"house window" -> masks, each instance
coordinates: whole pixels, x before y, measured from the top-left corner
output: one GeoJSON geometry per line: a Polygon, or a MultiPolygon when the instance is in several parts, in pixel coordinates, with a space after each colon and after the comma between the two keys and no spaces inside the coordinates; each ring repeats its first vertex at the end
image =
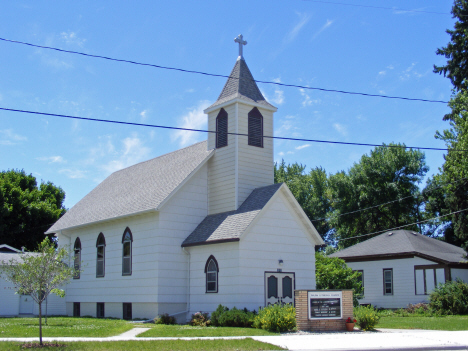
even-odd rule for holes
{"type": "Polygon", "coordinates": [[[80,275],[81,257],[81,242],[78,236],[75,241],[74,248],[74,267],[75,271],[74,274],[73,279],[80,279],[80,275]]]}
{"type": "Polygon", "coordinates": [[[393,295],[393,269],[383,269],[383,287],[384,295],[393,295]]]}
{"type": "Polygon", "coordinates": [[[223,109],[221,109],[216,119],[216,148],[220,148],[228,145],[228,116],[227,112],[223,109]]]}
{"type": "Polygon", "coordinates": [[[80,317],[80,302],[74,302],[73,305],[73,316],[76,317],[80,317]]]}
{"type": "Polygon", "coordinates": [[[354,270],[354,272],[357,272],[362,274],[357,278],[358,282],[362,283],[361,284],[362,290],[362,294],[360,294],[358,295],[362,297],[364,293],[364,271],[362,270],[354,270]]]}
{"type": "Polygon", "coordinates": [[[122,275],[131,275],[132,273],[132,247],[133,237],[131,232],[129,228],[127,227],[122,237],[122,275]]]}
{"type": "Polygon", "coordinates": [[[96,273],[96,277],[104,277],[105,275],[105,246],[106,246],[104,234],[100,233],[96,242],[97,252],[96,273]]]}
{"type": "Polygon", "coordinates": [[[103,302],[99,302],[101,303],[97,303],[96,316],[98,318],[104,318],[105,316],[105,310],[104,306],[105,306],[103,302]]]}
{"type": "Polygon", "coordinates": [[[126,320],[131,320],[132,318],[132,303],[123,303],[123,319],[126,320]]]}
{"type": "Polygon", "coordinates": [[[433,289],[440,283],[445,283],[445,271],[443,267],[429,266],[424,267],[415,267],[415,295],[426,295],[430,294],[433,289]]]}
{"type": "Polygon", "coordinates": [[[219,271],[218,264],[214,256],[210,256],[207,261],[205,266],[206,284],[206,293],[217,293],[218,291],[218,273],[219,271]]]}
{"type": "Polygon", "coordinates": [[[248,113],[248,145],[259,147],[263,147],[263,117],[258,109],[256,107],[248,113]]]}

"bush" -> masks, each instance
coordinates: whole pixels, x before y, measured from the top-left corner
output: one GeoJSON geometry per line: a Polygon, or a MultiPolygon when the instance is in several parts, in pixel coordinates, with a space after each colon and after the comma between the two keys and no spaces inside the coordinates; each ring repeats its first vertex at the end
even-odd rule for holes
{"type": "Polygon", "coordinates": [[[218,321],[220,316],[224,313],[230,310],[229,309],[229,308],[220,304],[219,304],[217,308],[211,315],[211,324],[214,326],[220,326],[219,322],[218,321]]]}
{"type": "Polygon", "coordinates": [[[210,325],[211,324],[211,320],[209,318],[209,313],[198,312],[194,314],[193,314],[191,318],[190,325],[195,326],[200,326],[205,327],[210,325]]]}
{"type": "Polygon", "coordinates": [[[354,316],[360,329],[364,331],[373,330],[378,323],[380,318],[376,309],[372,306],[361,306],[354,308],[354,316]]]}
{"type": "Polygon", "coordinates": [[[173,316],[169,316],[169,314],[167,313],[165,313],[159,316],[154,319],[154,323],[157,324],[173,325],[176,324],[176,318],[173,316]]]}
{"type": "Polygon", "coordinates": [[[267,330],[273,332],[283,332],[294,329],[296,325],[295,313],[295,309],[292,305],[288,304],[284,305],[274,304],[260,309],[257,316],[255,317],[253,325],[256,328],[267,330]]]}
{"type": "Polygon", "coordinates": [[[440,314],[448,314],[452,315],[457,314],[468,314],[468,284],[458,279],[455,281],[449,281],[444,284],[439,284],[429,296],[429,306],[436,312],[440,314]]]}
{"type": "Polygon", "coordinates": [[[235,307],[230,310],[228,310],[221,314],[218,318],[218,322],[220,326],[227,327],[244,327],[248,328],[252,327],[255,317],[255,313],[247,310],[248,309],[240,310],[235,307]]]}

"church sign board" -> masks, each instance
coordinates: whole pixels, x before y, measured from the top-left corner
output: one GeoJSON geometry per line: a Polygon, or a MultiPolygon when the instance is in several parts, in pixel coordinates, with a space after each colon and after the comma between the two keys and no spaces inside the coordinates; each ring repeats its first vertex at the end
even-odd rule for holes
{"type": "Polygon", "coordinates": [[[309,319],[342,319],[342,291],[308,291],[308,299],[309,319]]]}

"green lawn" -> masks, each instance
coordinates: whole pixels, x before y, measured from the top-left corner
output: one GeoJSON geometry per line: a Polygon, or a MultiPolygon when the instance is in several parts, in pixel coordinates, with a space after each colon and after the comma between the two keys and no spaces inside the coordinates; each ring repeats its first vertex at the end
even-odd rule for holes
{"type": "MultiPolygon", "coordinates": [[[[69,336],[84,337],[102,337],[118,335],[127,331],[133,328],[134,324],[122,320],[114,319],[107,319],[87,318],[81,317],[77,318],[69,317],[48,317],[48,324],[45,326],[43,318],[43,337],[69,336]]],[[[39,318],[0,318],[0,337],[38,337],[39,333],[39,318]]]]}
{"type": "MultiPolygon", "coordinates": [[[[104,350],[121,351],[144,350],[173,351],[178,350],[182,351],[197,350],[209,351],[214,350],[228,351],[247,350],[285,350],[277,346],[271,344],[259,342],[252,339],[244,339],[242,340],[192,340],[188,341],[184,340],[152,341],[132,341],[110,342],[81,342],[67,343],[59,342],[64,347],[46,347],[43,348],[56,351],[85,350],[104,350]]],[[[4,342],[0,342],[0,351],[8,350],[25,350],[21,347],[25,343],[4,342]]]]}
{"type": "Polygon", "coordinates": [[[405,329],[415,329],[438,330],[455,331],[464,330],[468,330],[468,316],[461,316],[457,315],[457,316],[424,317],[415,316],[403,317],[395,316],[381,317],[379,323],[376,328],[405,329]]]}
{"type": "Polygon", "coordinates": [[[137,327],[150,327],[151,329],[137,336],[140,337],[193,337],[238,336],[250,336],[273,335],[280,335],[277,333],[273,333],[262,329],[246,328],[224,327],[197,327],[185,325],[166,325],[144,324],[137,327]]]}

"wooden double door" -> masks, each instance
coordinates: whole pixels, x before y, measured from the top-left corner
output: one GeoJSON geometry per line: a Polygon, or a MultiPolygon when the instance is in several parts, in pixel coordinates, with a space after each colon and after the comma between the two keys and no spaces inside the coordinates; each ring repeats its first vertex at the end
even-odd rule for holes
{"type": "Polygon", "coordinates": [[[295,274],[291,272],[265,272],[265,306],[276,303],[281,304],[290,304],[294,305],[295,274]]]}

